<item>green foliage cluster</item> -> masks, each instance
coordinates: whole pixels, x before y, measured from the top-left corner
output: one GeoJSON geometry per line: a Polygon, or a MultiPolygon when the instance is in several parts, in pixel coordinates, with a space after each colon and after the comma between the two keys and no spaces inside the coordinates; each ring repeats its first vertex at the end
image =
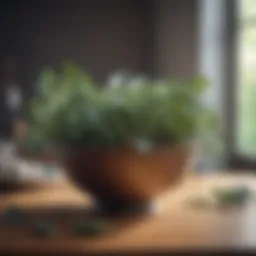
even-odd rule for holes
{"type": "Polygon", "coordinates": [[[113,147],[117,146],[150,147],[162,144],[177,144],[187,142],[195,138],[206,129],[215,125],[216,120],[215,116],[210,109],[206,107],[200,97],[206,88],[206,81],[201,77],[188,81],[177,81],[170,79],[153,81],[143,76],[134,76],[126,72],[120,72],[114,75],[103,85],[97,84],[90,76],[74,65],[67,64],[59,71],[49,68],[43,70],[40,76],[36,95],[32,98],[30,107],[31,117],[30,122],[31,131],[30,135],[36,138],[42,138],[48,141],[63,145],[79,147],[113,147]]]}

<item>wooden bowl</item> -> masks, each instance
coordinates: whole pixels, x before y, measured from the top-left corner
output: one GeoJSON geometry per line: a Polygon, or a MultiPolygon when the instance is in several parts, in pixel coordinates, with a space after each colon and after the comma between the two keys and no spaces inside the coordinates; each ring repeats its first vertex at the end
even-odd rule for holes
{"type": "Polygon", "coordinates": [[[73,149],[68,151],[65,160],[65,165],[72,179],[84,190],[88,190],[96,200],[101,209],[112,212],[138,211],[142,211],[150,209],[151,201],[158,195],[178,182],[182,176],[185,166],[190,155],[190,150],[186,147],[159,147],[147,153],[140,153],[135,150],[127,148],[110,148],[90,150],[73,149]]]}

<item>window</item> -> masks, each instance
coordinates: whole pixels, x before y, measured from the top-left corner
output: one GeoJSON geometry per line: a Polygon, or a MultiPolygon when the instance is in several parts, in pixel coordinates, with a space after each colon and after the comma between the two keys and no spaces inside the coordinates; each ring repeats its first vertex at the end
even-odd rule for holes
{"type": "Polygon", "coordinates": [[[256,0],[238,0],[237,25],[237,66],[236,79],[237,83],[236,104],[237,109],[236,114],[236,149],[239,154],[243,155],[256,157],[256,0]]]}

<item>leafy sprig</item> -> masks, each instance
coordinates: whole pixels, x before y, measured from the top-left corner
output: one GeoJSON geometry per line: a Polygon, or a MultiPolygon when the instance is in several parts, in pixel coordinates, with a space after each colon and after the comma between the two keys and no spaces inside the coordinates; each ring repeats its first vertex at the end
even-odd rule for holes
{"type": "Polygon", "coordinates": [[[136,147],[141,140],[153,146],[160,144],[174,144],[186,142],[196,137],[208,127],[212,127],[215,122],[215,115],[203,102],[200,98],[205,89],[207,84],[203,77],[188,81],[176,81],[171,79],[161,80],[150,80],[143,76],[134,76],[125,72],[120,72],[111,77],[105,85],[98,85],[91,77],[73,64],[65,64],[60,72],[48,68],[43,70],[39,78],[36,94],[30,102],[31,122],[31,137],[38,138],[63,145],[90,147],[118,146],[123,145],[136,147]]]}

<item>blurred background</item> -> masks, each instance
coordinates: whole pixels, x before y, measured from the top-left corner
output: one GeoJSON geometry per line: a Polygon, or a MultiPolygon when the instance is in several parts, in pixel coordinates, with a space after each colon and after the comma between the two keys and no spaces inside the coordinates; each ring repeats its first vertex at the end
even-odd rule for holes
{"type": "Polygon", "coordinates": [[[124,69],[137,73],[143,73],[153,78],[168,74],[176,78],[189,78],[203,73],[211,83],[204,97],[205,101],[217,111],[221,119],[222,133],[220,139],[222,147],[217,158],[211,153],[205,156],[206,152],[200,157],[199,166],[206,170],[212,169],[217,170],[253,169],[256,165],[256,72],[256,0],[125,0],[121,1],[113,0],[60,1],[56,0],[34,1],[2,0],[0,6],[0,29],[1,33],[0,48],[0,135],[4,142],[22,135],[26,126],[26,104],[33,94],[34,87],[39,73],[46,66],[57,66],[64,60],[69,59],[81,66],[101,82],[106,80],[108,76],[117,70],[124,69]]]}
{"type": "MultiPolygon", "coordinates": [[[[209,82],[209,86],[201,99],[217,112],[220,122],[220,130],[206,138],[206,148],[197,150],[188,168],[193,174],[182,185],[176,194],[167,194],[160,203],[166,206],[168,211],[158,218],[146,219],[146,222],[127,222],[128,230],[123,230],[105,243],[106,248],[128,248],[128,252],[135,246],[146,246],[151,253],[157,248],[191,248],[185,245],[192,244],[193,248],[205,244],[207,249],[215,248],[255,248],[256,240],[255,203],[253,194],[251,208],[244,204],[249,194],[248,189],[252,187],[252,193],[255,193],[256,145],[256,0],[41,0],[0,0],[0,7],[0,232],[0,250],[21,251],[25,248],[34,248],[33,252],[50,250],[66,252],[66,247],[78,252],[82,249],[103,252],[105,247],[93,242],[78,242],[69,236],[71,221],[85,218],[85,210],[93,204],[88,195],[79,191],[67,182],[64,168],[56,162],[51,148],[46,152],[38,150],[38,145],[28,152],[19,147],[27,134],[28,124],[28,102],[33,97],[39,74],[47,66],[58,68],[63,61],[70,60],[89,73],[100,83],[105,83],[112,74],[119,70],[126,70],[136,74],[145,74],[148,78],[156,79],[167,76],[177,79],[189,79],[203,75],[209,82]],[[51,236],[52,224],[38,222],[53,217],[53,222],[58,224],[60,228],[56,242],[48,245],[43,242],[32,241],[27,229],[22,233],[3,225],[2,217],[9,218],[16,224],[22,214],[17,206],[28,210],[29,219],[39,223],[35,235],[51,236]],[[219,204],[211,206],[208,201],[215,185],[223,185],[224,191],[219,204]],[[184,200],[191,196],[195,196],[195,206],[183,207],[184,200]],[[209,211],[192,213],[189,208],[206,208],[210,206],[209,211]],[[243,187],[229,191],[225,191],[224,186],[241,185],[243,187]],[[231,200],[246,207],[233,210],[231,200]],[[19,188],[38,188],[22,194],[19,188]],[[231,207],[231,212],[226,211],[225,204],[231,207]],[[49,183],[57,180],[52,188],[49,183]],[[65,226],[69,226],[65,234],[65,226]]],[[[157,178],[165,184],[169,177],[169,161],[168,163],[168,175],[164,176],[156,170],[156,175],[138,175],[140,183],[128,183],[143,191],[150,190],[157,178]]],[[[92,175],[91,181],[102,189],[104,197],[110,191],[96,159],[96,178],[92,175]]],[[[117,190],[117,195],[124,188],[119,174],[113,183],[117,190]]],[[[83,175],[78,161],[74,158],[74,165],[78,170],[78,181],[83,184],[83,175]]],[[[146,172],[156,163],[146,160],[146,172]]],[[[182,174],[175,164],[174,173],[182,174]]],[[[128,195],[133,195],[133,190],[126,190],[128,195]]],[[[133,166],[118,163],[121,167],[133,166]]],[[[61,117],[66,120],[66,110],[61,117]]],[[[164,161],[160,158],[160,166],[164,161]]]]}

